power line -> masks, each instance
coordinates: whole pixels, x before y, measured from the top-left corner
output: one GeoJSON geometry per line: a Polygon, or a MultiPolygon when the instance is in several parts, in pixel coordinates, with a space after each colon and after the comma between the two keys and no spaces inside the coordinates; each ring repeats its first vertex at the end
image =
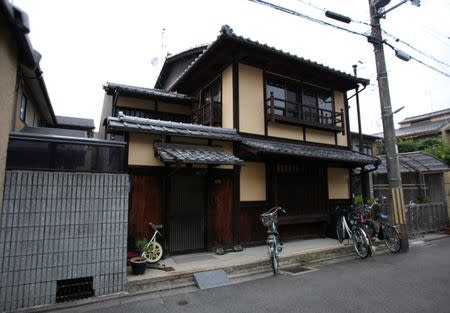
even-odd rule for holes
{"type": "MultiPolygon", "coordinates": [[[[362,36],[367,38],[372,37],[368,35],[361,33],[342,27],[338,26],[310,16],[300,13],[284,7],[278,6],[278,5],[261,0],[247,0],[255,3],[267,6],[273,9],[299,17],[306,19],[310,21],[335,28],[344,31],[357,35],[362,36]]],[[[414,57],[410,56],[410,58],[423,65],[447,77],[450,77],[450,75],[414,57]]],[[[397,49],[386,41],[382,42],[385,43],[395,51],[397,51],[397,49]]]]}
{"type": "MultiPolygon", "coordinates": [[[[322,7],[319,7],[315,5],[313,5],[311,1],[307,2],[304,0],[296,0],[307,5],[311,7],[321,11],[324,12],[328,11],[328,10],[322,7]]],[[[362,21],[356,20],[355,21],[352,17],[351,21],[357,23],[362,24],[368,26],[370,26],[370,23],[362,21]]]]}
{"type": "MultiPolygon", "coordinates": [[[[441,73],[441,74],[450,78],[450,74],[448,74],[418,59],[410,55],[408,55],[410,59],[412,59],[421,64],[437,72],[441,73]]],[[[397,55],[398,50],[391,44],[385,40],[383,42],[389,47],[396,52],[397,55]]]]}
{"type": "Polygon", "coordinates": [[[295,11],[291,10],[287,8],[283,7],[261,0],[247,0],[258,4],[264,5],[277,10],[299,17],[306,19],[310,21],[335,28],[344,31],[357,35],[367,37],[367,35],[342,27],[324,21],[295,11]]]}
{"type": "Polygon", "coordinates": [[[431,55],[431,54],[426,53],[416,48],[410,44],[391,34],[384,30],[382,30],[385,34],[393,38],[396,42],[400,42],[417,52],[439,63],[448,67],[450,67],[450,65],[449,64],[439,60],[431,55]]]}

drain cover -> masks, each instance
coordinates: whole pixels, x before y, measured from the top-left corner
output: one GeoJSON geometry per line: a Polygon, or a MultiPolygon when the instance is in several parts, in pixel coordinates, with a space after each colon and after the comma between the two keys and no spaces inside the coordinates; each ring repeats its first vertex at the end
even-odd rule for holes
{"type": "Polygon", "coordinates": [[[224,286],[229,284],[229,279],[227,275],[223,269],[217,269],[219,270],[214,270],[202,272],[194,273],[194,280],[199,289],[206,289],[215,287],[224,286]]]}
{"type": "Polygon", "coordinates": [[[297,275],[302,274],[308,272],[317,270],[317,269],[305,267],[303,266],[293,266],[295,267],[283,268],[282,271],[292,275],[297,275]]]}

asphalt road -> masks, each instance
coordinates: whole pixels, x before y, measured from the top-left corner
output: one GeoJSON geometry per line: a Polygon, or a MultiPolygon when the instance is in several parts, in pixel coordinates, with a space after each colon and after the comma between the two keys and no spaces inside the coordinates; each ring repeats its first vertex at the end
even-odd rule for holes
{"type": "Polygon", "coordinates": [[[418,246],[413,246],[407,254],[380,255],[364,260],[354,258],[342,262],[317,266],[318,270],[295,275],[283,274],[231,285],[224,287],[171,295],[148,295],[96,304],[59,311],[64,313],[81,312],[109,313],[170,312],[197,313],[206,312],[211,313],[236,312],[315,312],[349,313],[354,312],[390,312],[403,313],[426,312],[450,313],[450,237],[418,246]]]}

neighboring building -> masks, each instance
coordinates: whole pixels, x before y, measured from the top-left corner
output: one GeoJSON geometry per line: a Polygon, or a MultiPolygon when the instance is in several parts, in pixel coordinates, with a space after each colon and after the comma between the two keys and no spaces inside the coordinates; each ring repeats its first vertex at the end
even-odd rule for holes
{"type": "Polygon", "coordinates": [[[129,237],[139,237],[148,231],[148,222],[164,224],[167,240],[167,251],[173,253],[210,249],[215,246],[239,242],[246,244],[263,242],[265,231],[259,220],[259,214],[274,205],[281,205],[288,210],[287,215],[280,218],[280,231],[285,238],[325,235],[326,226],[332,220],[336,205],[351,203],[351,172],[353,168],[378,163],[378,158],[352,151],[346,93],[360,84],[367,85],[368,81],[236,35],[228,26],[223,26],[217,39],[208,46],[198,47],[167,58],[154,89],[106,83],[100,137],[126,141],[128,145],[128,169],[132,183],[129,213],[129,237]]]}
{"type": "MultiPolygon", "coordinates": [[[[399,121],[400,128],[396,129],[396,137],[400,139],[414,139],[430,137],[441,137],[445,141],[450,142],[450,109],[446,109],[407,118],[400,122],[399,121]]],[[[378,134],[374,136],[383,136],[383,132],[378,134]]]]}
{"type": "MultiPolygon", "coordinates": [[[[381,137],[376,135],[371,135],[362,133],[362,143],[363,147],[362,152],[363,153],[371,155],[376,155],[378,154],[377,147],[376,143],[384,138],[381,137]]],[[[359,133],[355,132],[351,132],[352,144],[352,149],[359,152],[359,133]]]]}
{"type": "Polygon", "coordinates": [[[95,127],[93,119],[82,118],[63,116],[56,116],[57,126],[59,128],[75,130],[82,131],[86,133],[87,137],[91,138],[94,137],[94,131],[95,127]]]}
{"type": "MultiPolygon", "coordinates": [[[[370,170],[366,169],[360,174],[362,170],[359,169],[354,171],[353,187],[353,191],[354,195],[358,194],[362,195],[364,199],[372,198],[374,196],[373,189],[373,185],[372,174],[370,170]]],[[[377,142],[383,139],[377,136],[365,134],[361,134],[362,143],[363,149],[362,153],[370,155],[377,155],[377,142]]],[[[359,152],[359,133],[355,132],[351,132],[352,144],[352,149],[359,152]]]]}
{"type": "MultiPolygon", "coordinates": [[[[435,222],[435,218],[436,212],[432,211],[442,208],[439,219],[445,223],[447,222],[450,215],[450,169],[447,165],[437,158],[424,152],[416,151],[417,152],[399,153],[399,161],[402,184],[404,203],[407,204],[411,201],[417,204],[424,203],[432,203],[431,211],[424,210],[421,212],[423,220],[429,225],[435,222]]],[[[379,197],[386,196],[390,204],[391,198],[388,183],[385,155],[380,155],[381,163],[373,173],[373,182],[374,196],[379,197]]]]}
{"type": "Polygon", "coordinates": [[[3,117],[3,121],[0,125],[0,204],[3,194],[3,185],[9,133],[13,131],[19,131],[26,126],[32,127],[39,126],[53,126],[57,123],[45,85],[39,63],[41,56],[32,46],[28,36],[29,30],[28,15],[5,0],[0,0],[0,67],[1,71],[0,80],[0,107],[3,117]]]}
{"type": "MultiPolygon", "coordinates": [[[[416,203],[422,203],[424,199],[428,202],[447,202],[446,195],[444,188],[444,175],[450,168],[437,158],[424,152],[416,151],[417,152],[398,153],[399,159],[400,171],[402,178],[402,183],[404,198],[406,204],[412,201],[416,203]]],[[[389,191],[385,155],[380,155],[381,163],[373,173],[374,179],[374,192],[377,197],[384,196],[389,197],[389,191]]]]}

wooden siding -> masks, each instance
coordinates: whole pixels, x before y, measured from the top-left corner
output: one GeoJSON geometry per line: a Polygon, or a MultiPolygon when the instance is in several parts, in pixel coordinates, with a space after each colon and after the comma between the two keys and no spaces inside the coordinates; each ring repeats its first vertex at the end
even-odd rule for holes
{"type": "Polygon", "coordinates": [[[162,222],[161,217],[161,178],[156,176],[151,176],[131,175],[132,185],[131,189],[129,214],[128,233],[131,238],[145,235],[148,236],[150,232],[148,224],[150,222],[155,224],[159,224],[162,222]]]}

